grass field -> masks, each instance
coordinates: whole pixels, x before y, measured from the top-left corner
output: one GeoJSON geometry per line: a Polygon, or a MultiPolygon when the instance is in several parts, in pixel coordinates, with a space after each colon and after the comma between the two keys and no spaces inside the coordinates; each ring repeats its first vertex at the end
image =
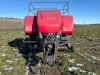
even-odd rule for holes
{"type": "MultiPolygon", "coordinates": [[[[34,75],[44,75],[44,71],[46,74],[47,75],[100,75],[100,25],[89,25],[81,26],[76,25],[74,31],[75,31],[72,37],[71,42],[74,47],[75,51],[76,52],[72,53],[66,51],[62,52],[58,52],[56,62],[55,67],[51,67],[48,65],[41,65],[42,53],[37,53],[38,60],[39,60],[37,64],[34,66],[32,66],[36,74],[34,75]]],[[[13,30],[6,31],[6,30],[4,31],[0,31],[0,75],[25,75],[26,71],[26,60],[24,56],[23,57],[24,47],[24,43],[22,41],[25,35],[24,36],[24,31],[20,30],[11,31],[13,30]]]]}

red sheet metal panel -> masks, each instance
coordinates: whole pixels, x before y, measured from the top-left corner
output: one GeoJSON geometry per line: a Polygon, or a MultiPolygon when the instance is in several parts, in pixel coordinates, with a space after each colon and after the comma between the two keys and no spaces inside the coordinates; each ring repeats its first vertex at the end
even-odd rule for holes
{"type": "Polygon", "coordinates": [[[36,16],[25,16],[24,20],[24,24],[25,34],[28,35],[37,33],[36,20],[36,16]]]}
{"type": "Polygon", "coordinates": [[[66,34],[70,35],[73,34],[73,17],[71,16],[62,16],[62,34],[66,34]]]}
{"type": "Polygon", "coordinates": [[[55,33],[60,31],[61,22],[62,18],[61,20],[61,14],[60,10],[38,10],[37,15],[37,21],[38,27],[38,31],[42,33],[55,33]]]}

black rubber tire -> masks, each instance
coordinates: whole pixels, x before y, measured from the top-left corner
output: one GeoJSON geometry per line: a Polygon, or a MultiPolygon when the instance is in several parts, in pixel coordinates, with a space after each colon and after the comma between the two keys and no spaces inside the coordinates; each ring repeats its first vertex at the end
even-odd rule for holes
{"type": "Polygon", "coordinates": [[[70,48],[71,52],[74,52],[74,47],[72,45],[70,48]]]}
{"type": "Polygon", "coordinates": [[[28,55],[29,53],[28,44],[25,44],[25,48],[24,46],[25,51],[25,55],[28,55]]]}

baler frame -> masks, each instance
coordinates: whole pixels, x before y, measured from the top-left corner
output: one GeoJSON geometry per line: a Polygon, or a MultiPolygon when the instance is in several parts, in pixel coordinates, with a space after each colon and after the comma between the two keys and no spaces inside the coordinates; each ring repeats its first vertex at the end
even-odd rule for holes
{"type": "Polygon", "coordinates": [[[38,10],[42,10],[40,9],[45,10],[49,10],[47,9],[52,10],[57,10],[57,9],[62,11],[62,15],[66,14],[69,15],[69,2],[29,2],[28,7],[28,14],[29,16],[31,12],[35,17],[36,13],[34,13],[38,10]],[[63,4],[63,7],[61,8],[36,8],[35,9],[34,4],[63,4]]]}
{"type": "MultiPolygon", "coordinates": [[[[63,34],[62,32],[63,28],[61,27],[59,31],[60,32],[50,32],[46,33],[38,32],[35,34],[31,33],[33,34],[27,34],[25,35],[29,35],[29,41],[28,39],[27,41],[25,37],[23,40],[24,43],[28,43],[30,45],[30,49],[29,53],[27,53],[29,57],[33,56],[31,54],[32,52],[35,58],[36,52],[36,51],[38,48],[39,46],[42,50],[43,54],[43,62],[44,64],[49,63],[51,65],[53,65],[55,61],[56,55],[57,57],[57,52],[59,49],[59,48],[63,47],[63,49],[69,48],[67,49],[71,52],[75,51],[73,50],[73,46],[70,45],[70,40],[72,33],[71,31],[71,34],[69,30],[69,33],[63,34]],[[35,47],[36,46],[38,47],[35,47]]],[[[29,17],[37,17],[36,14],[37,10],[41,10],[44,11],[44,10],[48,11],[49,10],[53,11],[57,10],[61,10],[61,13],[59,14],[63,15],[60,17],[66,20],[71,21],[71,22],[70,24],[72,29],[74,28],[72,27],[73,21],[73,17],[69,15],[69,2],[29,2],[28,12],[28,16],[25,18],[25,22],[26,22],[26,18],[29,17]],[[42,4],[40,3],[44,4],[42,3],[53,4],[51,3],[58,4],[64,4],[62,8],[63,9],[55,8],[36,8],[35,9],[34,4],[42,4]],[[32,14],[32,16],[29,15],[32,14]],[[68,20],[69,19],[71,20],[68,20]]],[[[29,18],[28,23],[29,25],[30,20],[29,18]]],[[[32,25],[33,27],[33,23],[32,21],[32,25]]],[[[28,51],[27,49],[26,47],[26,51],[28,51]]],[[[31,28],[32,30],[32,27],[31,28]]]]}

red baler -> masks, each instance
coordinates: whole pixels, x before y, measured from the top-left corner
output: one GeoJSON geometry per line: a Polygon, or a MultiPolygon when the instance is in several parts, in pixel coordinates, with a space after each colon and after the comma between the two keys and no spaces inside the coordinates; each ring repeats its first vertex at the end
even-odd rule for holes
{"type": "MultiPolygon", "coordinates": [[[[34,54],[35,54],[39,47],[43,52],[43,63],[50,63],[48,64],[53,65],[57,54],[56,54],[59,49],[63,49],[67,48],[71,51],[73,51],[73,47],[71,46],[70,45],[70,37],[73,33],[73,16],[69,15],[69,7],[68,9],[69,5],[68,2],[64,2],[65,4],[63,8],[63,9],[39,9],[35,11],[34,5],[33,7],[32,5],[33,3],[37,3],[38,2],[30,2],[29,5],[29,11],[33,13],[35,15],[29,16],[30,15],[26,16],[25,15],[24,24],[25,34],[28,35],[29,35],[29,39],[31,40],[27,41],[24,39],[25,44],[26,43],[29,43],[31,45],[31,49],[30,49],[28,54],[30,54],[30,52],[34,54]],[[68,12],[68,15],[63,15],[63,13],[64,11],[65,13],[68,12]],[[32,6],[33,10],[31,10],[31,8],[32,6]],[[63,12],[61,11],[63,10],[63,12]]],[[[53,3],[58,3],[56,2],[50,2],[53,3]]],[[[46,3],[51,3],[49,2],[45,2],[46,3]]],[[[62,2],[57,2],[60,3],[64,3],[62,2]]],[[[39,2],[39,3],[43,3],[43,2],[39,2]]]]}

